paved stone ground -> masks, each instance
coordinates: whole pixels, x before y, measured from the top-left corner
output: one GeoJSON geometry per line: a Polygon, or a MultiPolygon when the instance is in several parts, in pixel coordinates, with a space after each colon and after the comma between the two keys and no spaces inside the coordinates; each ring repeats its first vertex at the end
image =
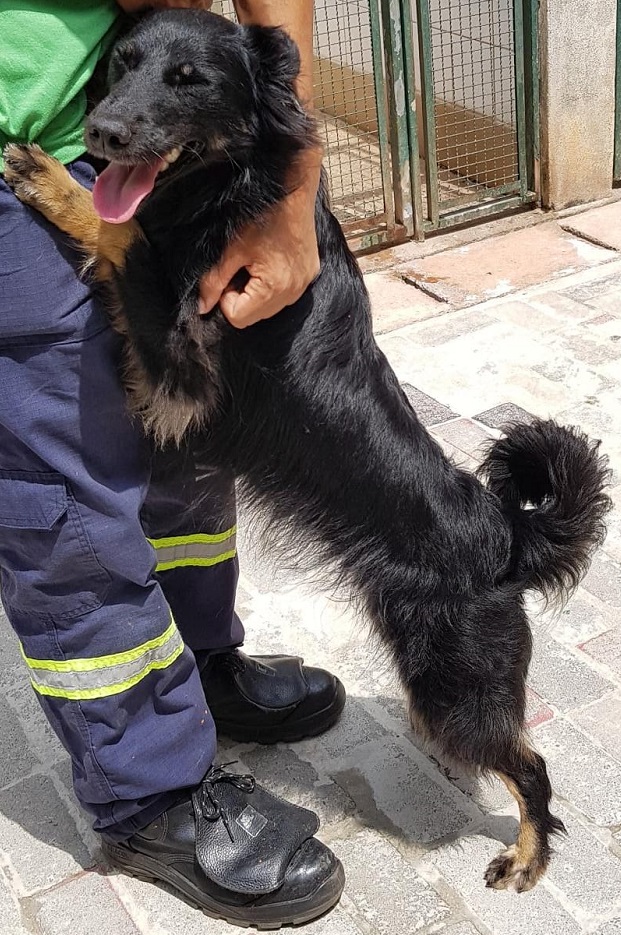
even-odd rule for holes
{"type": "MultiPolygon", "coordinates": [[[[555,805],[571,832],[560,842],[548,877],[535,891],[520,896],[486,890],[481,876],[488,859],[516,833],[516,809],[501,784],[478,785],[428,756],[404,718],[401,695],[389,669],[342,598],[269,565],[269,559],[242,545],[243,576],[239,596],[251,651],[300,651],[308,661],[333,667],[345,682],[350,697],[342,723],[323,738],[272,749],[246,745],[223,745],[220,754],[254,771],[266,785],[320,812],[323,836],[344,860],[349,881],[341,904],[332,914],[308,927],[309,935],[389,935],[414,932],[454,935],[570,935],[582,932],[621,935],[621,416],[621,257],[621,207],[614,206],[574,216],[564,227],[556,221],[413,261],[401,247],[397,268],[371,274],[379,339],[425,422],[457,461],[474,466],[481,445],[506,418],[552,415],[601,437],[612,462],[618,506],[611,517],[608,541],[570,605],[555,618],[532,607],[535,651],[529,682],[529,722],[535,742],[547,758],[557,798],[555,805]]],[[[0,931],[5,935],[174,935],[223,935],[230,927],[207,919],[161,889],[110,873],[101,865],[96,840],[72,799],[67,759],[47,727],[28,686],[7,621],[0,628],[2,733],[0,737],[0,931]]]]}

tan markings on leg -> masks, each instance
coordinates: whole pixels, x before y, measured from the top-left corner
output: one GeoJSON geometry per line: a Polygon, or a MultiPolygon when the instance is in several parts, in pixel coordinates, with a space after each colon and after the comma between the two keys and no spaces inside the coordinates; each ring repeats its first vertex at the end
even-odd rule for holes
{"type": "Polygon", "coordinates": [[[409,722],[415,733],[423,740],[429,740],[430,738],[429,732],[425,721],[415,707],[410,703],[407,710],[409,722]]]}
{"type": "Polygon", "coordinates": [[[520,814],[520,824],[518,837],[516,843],[505,850],[490,863],[485,876],[487,885],[495,889],[515,889],[518,893],[532,889],[546,870],[547,859],[545,856],[540,833],[530,818],[524,799],[513,780],[504,774],[498,774],[518,803],[520,814]]]}
{"type": "Polygon", "coordinates": [[[63,165],[36,145],[20,146],[9,144],[5,149],[5,177],[18,198],[43,214],[46,219],[71,237],[85,254],[87,267],[94,266],[97,278],[105,282],[112,277],[114,269],[123,269],[127,252],[134,241],[143,235],[140,227],[134,219],[120,224],[111,224],[101,219],[94,209],[91,193],[74,180],[63,165]]]}

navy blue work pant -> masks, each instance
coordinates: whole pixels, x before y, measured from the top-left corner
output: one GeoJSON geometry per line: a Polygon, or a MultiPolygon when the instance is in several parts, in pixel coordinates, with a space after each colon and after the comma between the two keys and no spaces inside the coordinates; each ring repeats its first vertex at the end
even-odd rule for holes
{"type": "MultiPolygon", "coordinates": [[[[214,473],[210,498],[191,508],[196,473],[190,454],[157,455],[128,415],[118,373],[121,346],[98,299],[77,275],[80,258],[68,240],[36,213],[20,204],[0,177],[0,567],[3,607],[20,641],[31,681],[42,707],[72,759],[75,792],[82,806],[93,815],[95,829],[123,838],[147,824],[167,807],[177,789],[198,784],[212,763],[216,746],[214,723],[208,711],[193,651],[222,649],[243,642],[243,629],[233,610],[237,573],[233,479],[214,473]]],[[[95,176],[89,164],[77,162],[69,168],[76,179],[90,188],[95,176]]]]}

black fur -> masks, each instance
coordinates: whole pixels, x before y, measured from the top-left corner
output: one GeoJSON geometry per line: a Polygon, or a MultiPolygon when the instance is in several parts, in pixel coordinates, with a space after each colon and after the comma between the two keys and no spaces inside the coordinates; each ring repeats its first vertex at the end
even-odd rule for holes
{"type": "MultiPolygon", "coordinates": [[[[200,320],[196,314],[197,282],[245,222],[262,217],[287,191],[290,169],[298,153],[314,141],[314,125],[298,104],[292,87],[299,63],[294,45],[279,31],[237,27],[209,14],[177,12],[150,16],[118,47],[112,62],[112,91],[91,117],[91,128],[108,119],[124,119],[133,131],[126,158],[136,160],[181,144],[185,154],[162,178],[138,215],[149,242],[134,246],[119,284],[131,339],[153,384],[171,404],[190,400],[207,417],[194,439],[203,461],[232,469],[255,502],[263,505],[292,547],[331,566],[362,606],[391,653],[408,696],[414,723],[454,758],[474,768],[499,772],[515,786],[537,837],[537,853],[521,876],[515,860],[506,856],[488,877],[490,885],[530,887],[548,862],[548,835],[563,826],[547,810],[551,792],[543,760],[531,751],[524,737],[525,680],[531,653],[531,638],[522,598],[528,587],[555,594],[576,585],[601,537],[608,500],[603,491],[607,470],[595,447],[579,433],[548,422],[514,426],[491,449],[483,467],[488,486],[449,461],[418,420],[373,337],[369,302],[361,274],[322,192],[316,201],[321,273],[299,302],[274,318],[241,332],[230,327],[219,312],[200,320]],[[190,84],[180,77],[184,63],[192,67],[190,84]]],[[[109,155],[94,143],[96,155],[109,155]]]]}

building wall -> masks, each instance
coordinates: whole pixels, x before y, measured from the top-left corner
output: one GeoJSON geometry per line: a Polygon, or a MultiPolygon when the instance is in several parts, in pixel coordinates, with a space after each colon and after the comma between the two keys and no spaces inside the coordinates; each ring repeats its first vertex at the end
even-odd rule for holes
{"type": "Polygon", "coordinates": [[[617,0],[542,0],[540,29],[541,51],[542,130],[541,174],[544,205],[557,208],[598,199],[610,194],[612,186],[614,139],[615,81],[617,0]]]}

